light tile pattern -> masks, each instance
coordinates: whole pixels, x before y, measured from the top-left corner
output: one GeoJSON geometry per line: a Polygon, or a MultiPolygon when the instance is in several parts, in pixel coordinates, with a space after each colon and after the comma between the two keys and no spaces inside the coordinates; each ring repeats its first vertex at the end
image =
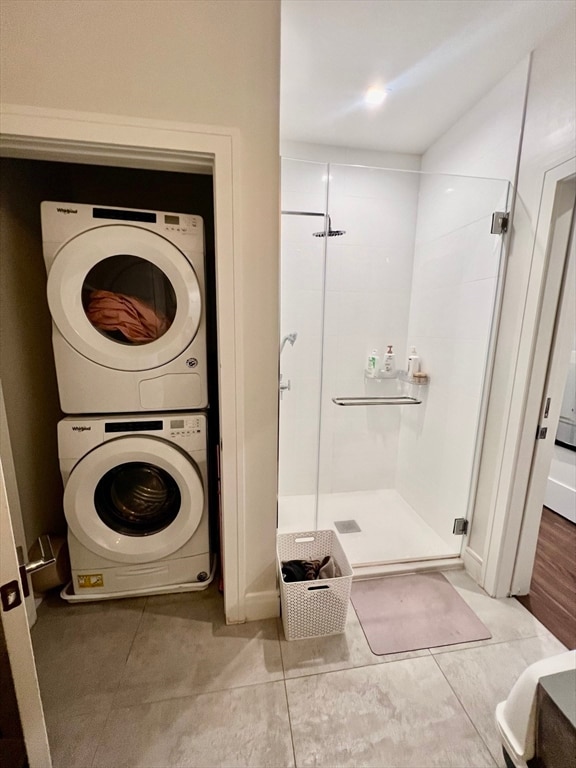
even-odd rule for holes
{"type": "Polygon", "coordinates": [[[347,766],[351,768],[391,766],[437,766],[459,768],[463,766],[492,766],[493,762],[486,748],[433,659],[429,657],[396,662],[378,667],[363,667],[331,674],[324,674],[287,682],[297,766],[347,766]]]}
{"type": "Polygon", "coordinates": [[[124,669],[124,673],[114,701],[114,706],[125,706],[158,700],[281,680],[283,675],[276,620],[255,621],[242,625],[226,626],[221,605],[212,589],[199,593],[195,600],[186,600],[180,595],[150,597],[124,669]]]}
{"type": "Polygon", "coordinates": [[[514,599],[491,600],[462,571],[445,574],[494,635],[489,641],[380,657],[372,655],[352,606],[344,635],[286,642],[279,619],[226,627],[221,596],[213,585],[205,592],[68,606],[53,598],[42,606],[32,635],[55,768],[303,768],[307,766],[401,768],[429,766],[466,768],[503,765],[493,720],[495,704],[504,699],[518,674],[532,661],[564,651],[564,647],[514,599]]]}

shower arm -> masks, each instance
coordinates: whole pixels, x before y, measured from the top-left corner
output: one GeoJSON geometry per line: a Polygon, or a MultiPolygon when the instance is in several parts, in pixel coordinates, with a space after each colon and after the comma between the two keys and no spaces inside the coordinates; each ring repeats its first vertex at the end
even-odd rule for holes
{"type": "Polygon", "coordinates": [[[281,213],[283,215],[306,216],[317,217],[323,217],[328,219],[328,229],[330,232],[331,226],[331,222],[329,214],[325,213],[305,211],[282,210],[281,213]]]}
{"type": "Polygon", "coordinates": [[[324,217],[329,215],[326,213],[303,211],[281,210],[281,214],[286,215],[290,215],[307,216],[324,217]]]}
{"type": "Polygon", "coordinates": [[[327,219],[328,225],[326,229],[326,225],[324,231],[312,233],[314,237],[327,237],[340,236],[347,233],[343,230],[333,230],[331,226],[331,219],[328,213],[305,211],[281,210],[281,214],[286,215],[303,216],[322,217],[327,219]]]}

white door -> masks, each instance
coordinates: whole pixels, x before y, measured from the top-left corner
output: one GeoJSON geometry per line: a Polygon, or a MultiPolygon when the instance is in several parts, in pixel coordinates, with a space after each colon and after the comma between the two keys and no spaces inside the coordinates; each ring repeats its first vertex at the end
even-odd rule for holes
{"type": "Polygon", "coordinates": [[[51,768],[52,765],[32,646],[31,639],[19,575],[18,563],[9,509],[2,462],[0,457],[0,585],[2,598],[0,613],[17,700],[20,717],[30,768],[51,768]]]}
{"type": "MultiPolygon", "coordinates": [[[[25,535],[15,470],[9,432],[2,386],[2,382],[0,380],[0,454],[4,475],[4,481],[11,518],[14,539],[16,546],[21,548],[22,556],[21,562],[25,562],[25,556],[28,549],[25,535]]],[[[33,626],[37,618],[35,601],[32,590],[25,600],[29,626],[33,626]]]]}
{"type": "Polygon", "coordinates": [[[538,537],[540,520],[553,451],[574,335],[574,328],[576,320],[575,249],[574,221],[576,197],[576,177],[572,176],[559,184],[557,190],[550,248],[550,259],[535,356],[536,360],[548,360],[548,367],[535,365],[529,397],[540,399],[540,409],[523,520],[510,590],[510,594],[525,594],[529,591],[538,537]]]}

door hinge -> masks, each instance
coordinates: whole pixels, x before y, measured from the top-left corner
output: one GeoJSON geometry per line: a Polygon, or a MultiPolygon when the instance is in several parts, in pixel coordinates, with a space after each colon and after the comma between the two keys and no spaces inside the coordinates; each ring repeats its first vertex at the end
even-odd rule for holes
{"type": "Polygon", "coordinates": [[[468,520],[464,518],[455,518],[453,528],[453,534],[458,535],[465,535],[468,530],[468,520]]]}
{"type": "Polygon", "coordinates": [[[547,435],[548,428],[546,427],[542,427],[539,425],[537,429],[536,438],[538,440],[542,440],[546,439],[547,435]]]}
{"type": "Polygon", "coordinates": [[[507,232],[509,220],[509,213],[504,211],[496,211],[492,214],[491,231],[492,234],[502,234],[507,232]]]}

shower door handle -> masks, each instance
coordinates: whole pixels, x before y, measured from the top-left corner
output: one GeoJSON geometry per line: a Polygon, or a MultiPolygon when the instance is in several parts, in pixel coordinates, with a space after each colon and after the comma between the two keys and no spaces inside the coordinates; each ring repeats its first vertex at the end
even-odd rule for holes
{"type": "Polygon", "coordinates": [[[340,406],[347,406],[402,405],[417,405],[423,402],[416,398],[405,396],[391,396],[387,397],[383,396],[381,397],[352,397],[332,398],[332,402],[340,406]]]}

